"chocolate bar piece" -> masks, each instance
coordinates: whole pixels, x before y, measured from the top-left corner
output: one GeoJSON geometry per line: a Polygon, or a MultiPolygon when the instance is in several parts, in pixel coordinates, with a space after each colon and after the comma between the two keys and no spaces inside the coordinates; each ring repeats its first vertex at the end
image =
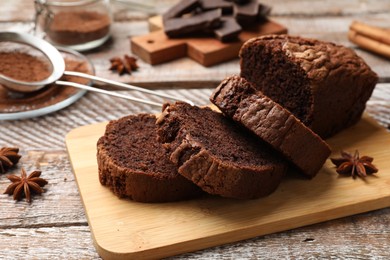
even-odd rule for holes
{"type": "Polygon", "coordinates": [[[247,3],[242,5],[234,4],[233,10],[233,14],[237,21],[241,26],[249,26],[256,22],[257,20],[260,9],[260,5],[257,0],[252,0],[247,3]]]}
{"type": "Polygon", "coordinates": [[[165,32],[168,36],[172,38],[184,36],[188,35],[189,33],[200,32],[207,30],[214,29],[221,25],[221,21],[222,13],[221,9],[216,9],[214,10],[205,12],[198,14],[193,15],[189,17],[178,18],[174,18],[166,20],[164,20],[164,28],[165,32]]]}
{"type": "Polygon", "coordinates": [[[222,19],[222,23],[221,27],[214,30],[215,35],[220,41],[225,42],[236,40],[239,34],[242,30],[241,26],[236,22],[235,18],[231,17],[223,17],[222,19]]]}
{"type": "Polygon", "coordinates": [[[197,8],[200,7],[200,3],[199,0],[182,0],[179,2],[168,10],[168,11],[163,14],[163,20],[165,20],[173,18],[180,17],[184,14],[189,13],[193,11],[197,8]]]}
{"type": "Polygon", "coordinates": [[[229,2],[222,0],[200,0],[200,2],[202,9],[207,11],[208,10],[218,9],[218,8],[222,9],[222,13],[225,14],[231,14],[233,11],[233,4],[229,2]]]}

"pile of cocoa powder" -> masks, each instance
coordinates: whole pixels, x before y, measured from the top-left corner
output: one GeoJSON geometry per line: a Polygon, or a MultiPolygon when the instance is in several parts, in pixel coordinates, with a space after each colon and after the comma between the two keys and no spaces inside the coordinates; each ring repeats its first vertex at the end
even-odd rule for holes
{"type": "Polygon", "coordinates": [[[46,33],[50,40],[58,44],[67,45],[76,45],[100,39],[106,36],[109,32],[111,21],[109,15],[102,13],[91,11],[72,11],[64,12],[55,13],[49,24],[46,33]]]}
{"type": "MultiPolygon", "coordinates": [[[[67,99],[78,92],[76,88],[51,84],[38,91],[30,93],[15,93],[8,90],[1,85],[0,86],[0,113],[13,113],[33,110],[50,106],[67,99]]],[[[10,52],[8,53],[0,53],[0,73],[12,78],[29,82],[34,81],[38,81],[48,77],[51,72],[48,65],[38,57],[26,53],[10,52]]],[[[74,71],[92,74],[92,70],[87,62],[83,60],[78,60],[72,57],[65,57],[66,71],[74,71]]],[[[61,80],[70,81],[82,84],[87,84],[88,80],[77,77],[62,76],[61,80]]]]}

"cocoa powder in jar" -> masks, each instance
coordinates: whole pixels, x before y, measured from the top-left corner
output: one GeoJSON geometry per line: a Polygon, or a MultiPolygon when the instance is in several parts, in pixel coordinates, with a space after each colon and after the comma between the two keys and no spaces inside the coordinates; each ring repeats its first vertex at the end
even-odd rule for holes
{"type": "Polygon", "coordinates": [[[109,15],[93,11],[62,11],[53,15],[52,20],[48,23],[46,33],[52,42],[63,45],[74,45],[81,44],[104,38],[109,33],[111,22],[109,15]]]}

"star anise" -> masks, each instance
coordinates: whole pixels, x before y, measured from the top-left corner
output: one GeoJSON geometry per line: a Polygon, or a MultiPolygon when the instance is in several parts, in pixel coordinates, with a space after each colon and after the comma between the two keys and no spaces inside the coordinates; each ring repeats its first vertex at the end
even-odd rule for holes
{"type": "Polygon", "coordinates": [[[7,169],[8,169],[13,166],[16,165],[21,157],[22,156],[18,154],[19,150],[18,148],[6,147],[4,147],[0,149],[0,173],[5,173],[7,169]]]}
{"type": "Polygon", "coordinates": [[[122,59],[119,57],[115,57],[110,59],[111,65],[110,70],[116,71],[120,74],[118,75],[122,75],[125,73],[131,74],[131,72],[138,69],[139,67],[136,62],[138,60],[132,56],[124,55],[124,58],[122,59]]]}
{"type": "Polygon", "coordinates": [[[45,191],[40,187],[42,187],[49,183],[44,179],[40,177],[42,171],[34,171],[27,177],[26,171],[22,168],[21,177],[14,175],[8,175],[7,177],[12,183],[8,187],[4,193],[4,194],[13,195],[13,200],[20,200],[23,194],[25,195],[27,202],[31,203],[31,192],[39,194],[43,193],[45,191]]]}
{"type": "Polygon", "coordinates": [[[378,170],[372,163],[374,158],[366,156],[359,157],[359,153],[357,149],[354,155],[344,151],[341,151],[341,158],[331,158],[332,163],[337,166],[336,172],[343,175],[351,175],[354,179],[357,176],[363,178],[370,174],[378,172],[378,170]]]}

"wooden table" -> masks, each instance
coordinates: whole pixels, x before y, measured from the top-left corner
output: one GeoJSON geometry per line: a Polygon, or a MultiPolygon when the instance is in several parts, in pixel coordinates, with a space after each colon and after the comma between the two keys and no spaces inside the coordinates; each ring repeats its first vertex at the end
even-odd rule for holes
{"type": "MultiPolygon", "coordinates": [[[[47,192],[42,196],[35,196],[32,205],[23,201],[15,203],[11,198],[5,195],[0,195],[0,259],[36,258],[41,259],[90,259],[99,258],[95,249],[64,144],[64,138],[67,132],[78,126],[115,119],[128,114],[146,112],[158,112],[157,108],[106,97],[102,95],[89,93],[75,104],[59,112],[38,118],[0,122],[0,146],[18,146],[23,157],[19,165],[24,167],[28,170],[41,169],[44,177],[48,179],[47,192]]],[[[171,259],[197,258],[230,259],[311,258],[390,258],[390,233],[388,228],[390,221],[390,208],[380,210],[257,238],[174,257],[171,259]]],[[[113,38],[108,43],[96,50],[86,53],[94,64],[98,75],[119,81],[136,83],[143,86],[157,88],[162,92],[177,93],[193,100],[198,104],[207,104],[209,94],[223,77],[239,71],[238,60],[207,68],[201,66],[188,59],[184,59],[153,67],[140,61],[140,70],[130,76],[120,77],[108,71],[110,57],[130,52],[128,37],[148,32],[144,14],[133,12],[117,12],[112,34],[113,38]]],[[[346,32],[351,21],[355,19],[390,27],[390,2],[383,0],[337,0],[317,1],[269,0],[264,2],[273,5],[273,19],[287,26],[291,34],[307,36],[333,41],[355,48],[355,46],[347,41],[346,32]]],[[[356,49],[380,76],[381,81],[367,105],[367,112],[388,129],[390,123],[390,84],[386,84],[390,79],[390,61],[363,51],[356,49]]],[[[33,1],[2,0],[0,6],[0,29],[27,31],[31,29],[33,17],[33,1]]],[[[0,191],[4,191],[8,184],[5,175],[0,175],[0,191]]],[[[173,1],[166,0],[161,2],[168,3],[173,1]]],[[[139,98],[144,95],[135,93],[139,98]]]]}

